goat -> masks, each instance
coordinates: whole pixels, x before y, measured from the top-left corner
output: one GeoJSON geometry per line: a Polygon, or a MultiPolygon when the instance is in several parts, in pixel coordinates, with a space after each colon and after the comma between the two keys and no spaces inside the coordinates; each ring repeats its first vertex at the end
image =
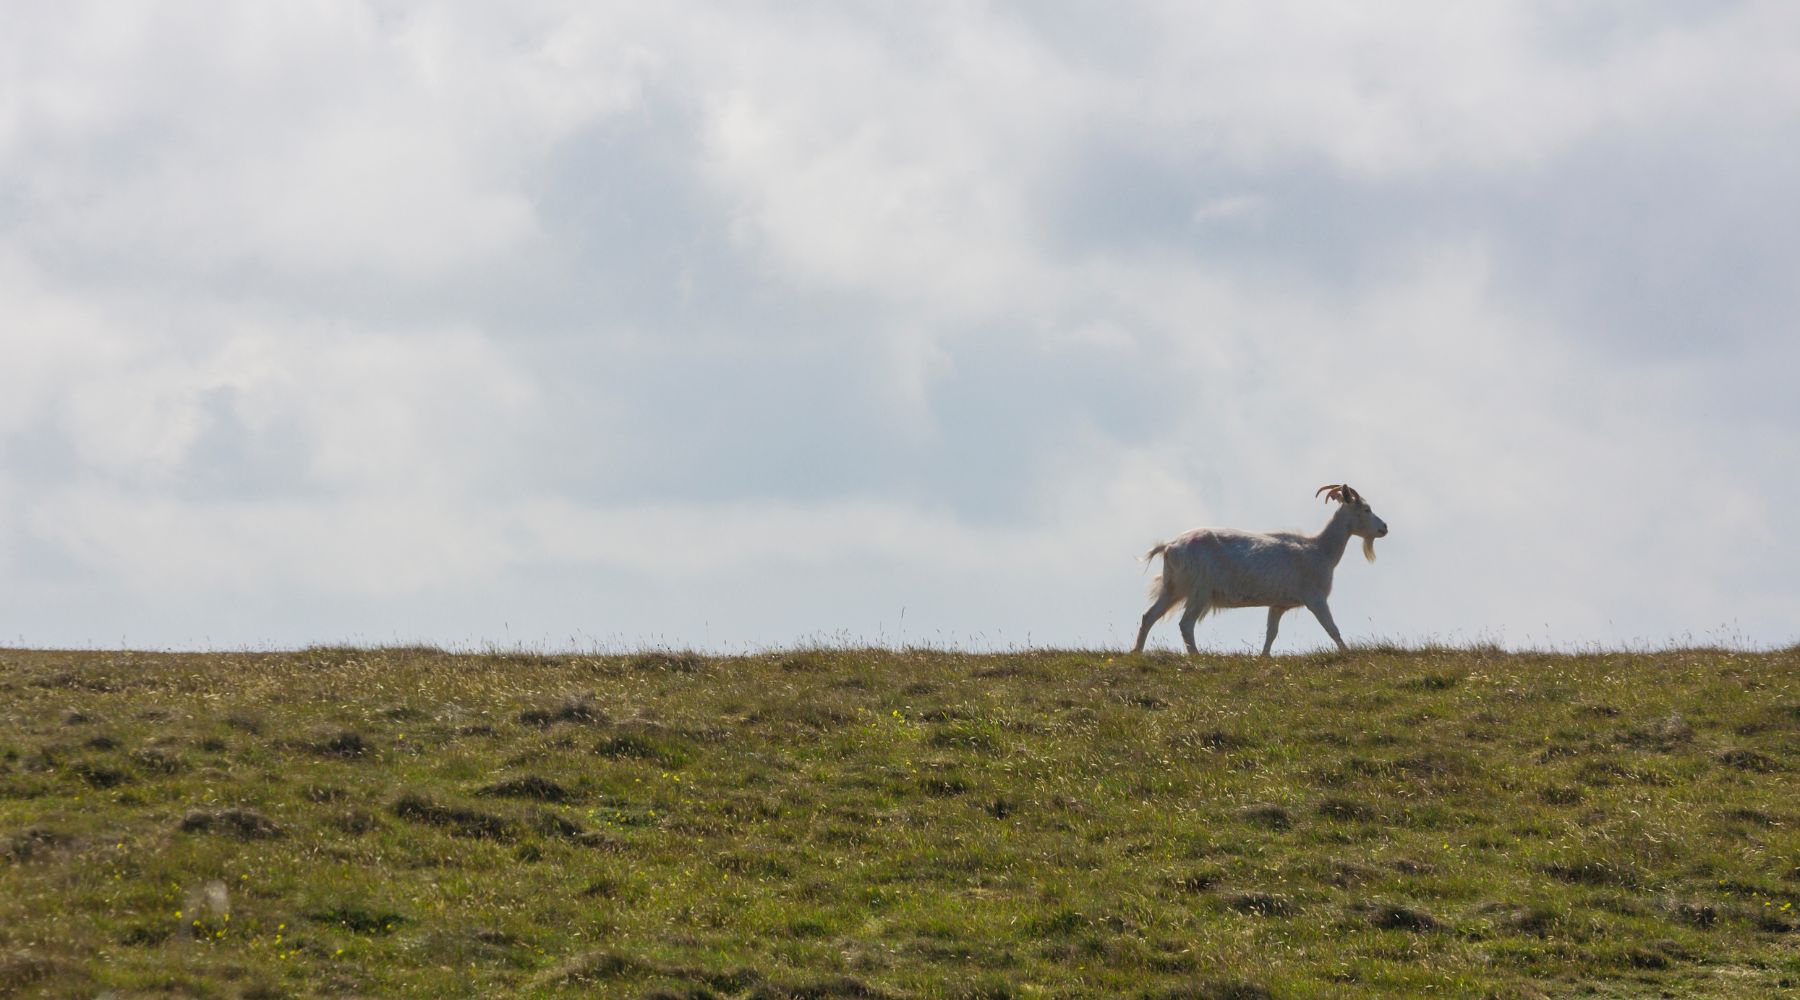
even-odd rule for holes
{"type": "Polygon", "coordinates": [[[1352,535],[1362,538],[1365,557],[1374,562],[1373,540],[1389,533],[1387,525],[1349,485],[1334,483],[1315,492],[1341,504],[1320,533],[1312,536],[1291,532],[1261,534],[1227,529],[1196,529],[1152,548],[1143,558],[1146,562],[1161,554],[1164,568],[1150,589],[1154,602],[1143,616],[1133,653],[1142,652],[1150,628],[1177,605],[1186,604],[1179,625],[1188,653],[1197,654],[1193,627],[1201,617],[1218,608],[1268,607],[1267,631],[1262,656],[1269,656],[1283,613],[1296,607],[1307,607],[1341,650],[1347,650],[1327,605],[1334,572],[1352,535]]]}

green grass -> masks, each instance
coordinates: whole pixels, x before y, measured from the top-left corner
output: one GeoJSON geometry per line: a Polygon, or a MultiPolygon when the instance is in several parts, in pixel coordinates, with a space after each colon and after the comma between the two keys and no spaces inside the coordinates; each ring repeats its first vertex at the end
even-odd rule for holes
{"type": "Polygon", "coordinates": [[[1024,997],[1757,996],[1800,985],[1800,653],[1702,650],[1571,656],[1468,650],[1365,650],[1341,657],[1253,658],[814,650],[746,657],[451,655],[428,649],[314,649],[295,653],[213,654],[0,651],[0,994],[67,996],[1024,997]]]}

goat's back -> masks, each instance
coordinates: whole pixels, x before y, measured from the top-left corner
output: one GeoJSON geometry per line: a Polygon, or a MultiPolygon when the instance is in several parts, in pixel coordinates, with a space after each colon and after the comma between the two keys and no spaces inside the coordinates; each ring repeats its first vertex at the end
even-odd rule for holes
{"type": "Polygon", "coordinates": [[[1192,530],[1168,542],[1164,548],[1164,577],[1168,584],[1191,599],[1198,598],[1218,607],[1303,603],[1318,584],[1313,547],[1307,537],[1292,533],[1256,533],[1233,529],[1203,528],[1192,530]]]}

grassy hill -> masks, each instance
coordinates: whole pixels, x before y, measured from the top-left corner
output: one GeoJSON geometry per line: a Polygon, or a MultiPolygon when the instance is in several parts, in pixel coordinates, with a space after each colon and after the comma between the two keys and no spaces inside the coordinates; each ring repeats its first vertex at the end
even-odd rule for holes
{"type": "Polygon", "coordinates": [[[996,654],[811,650],[751,657],[451,655],[428,649],[319,649],[271,655],[0,651],[0,995],[113,996],[1145,997],[1754,996],[1800,985],[1800,650],[1761,654],[1707,650],[1571,656],[1460,650],[1367,650],[1340,657],[1186,659],[1087,652],[996,654]]]}

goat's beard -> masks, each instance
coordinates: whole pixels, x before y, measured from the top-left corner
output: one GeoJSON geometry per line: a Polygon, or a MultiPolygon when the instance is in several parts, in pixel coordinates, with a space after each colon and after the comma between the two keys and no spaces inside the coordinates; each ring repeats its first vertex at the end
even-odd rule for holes
{"type": "Polygon", "coordinates": [[[1371,563],[1375,561],[1376,557],[1374,549],[1374,539],[1370,537],[1364,537],[1363,542],[1363,552],[1367,561],[1371,563]]]}

